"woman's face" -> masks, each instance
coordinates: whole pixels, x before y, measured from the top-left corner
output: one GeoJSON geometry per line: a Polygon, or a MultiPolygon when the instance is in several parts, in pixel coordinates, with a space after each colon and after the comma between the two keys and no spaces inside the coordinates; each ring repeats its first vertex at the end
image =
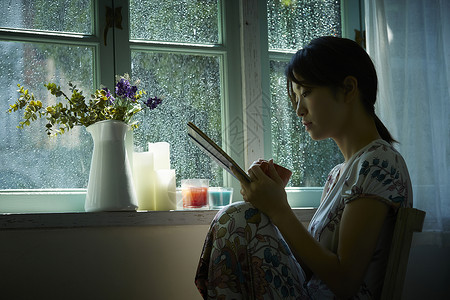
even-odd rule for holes
{"type": "MultiPolygon", "coordinates": [[[[318,86],[305,86],[292,82],[293,91],[295,95],[295,99],[294,106],[296,106],[296,113],[301,119],[306,131],[310,134],[311,138],[315,140],[322,140],[328,138],[337,138],[344,133],[345,121],[348,116],[348,110],[344,100],[344,92],[341,88],[334,90],[328,87],[318,86]]],[[[296,79],[301,80],[301,78],[296,79]]]]}

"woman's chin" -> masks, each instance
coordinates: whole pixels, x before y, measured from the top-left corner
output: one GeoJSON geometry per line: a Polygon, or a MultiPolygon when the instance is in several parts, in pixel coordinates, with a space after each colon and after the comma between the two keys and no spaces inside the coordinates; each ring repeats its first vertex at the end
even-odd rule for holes
{"type": "Polygon", "coordinates": [[[309,134],[312,140],[317,141],[319,141],[324,140],[328,138],[328,136],[324,136],[316,134],[312,133],[314,132],[308,131],[309,134]]]}

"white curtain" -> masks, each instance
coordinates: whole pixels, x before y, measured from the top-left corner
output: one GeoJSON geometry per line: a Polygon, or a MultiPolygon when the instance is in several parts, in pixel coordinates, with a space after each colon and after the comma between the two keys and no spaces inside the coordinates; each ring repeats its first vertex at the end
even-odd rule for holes
{"type": "Polygon", "coordinates": [[[393,135],[400,143],[397,147],[407,161],[413,185],[415,207],[426,211],[424,230],[445,233],[440,236],[447,236],[450,229],[450,25],[450,0],[365,0],[365,10],[367,49],[377,68],[379,80],[379,92],[377,108],[378,114],[393,135]]]}

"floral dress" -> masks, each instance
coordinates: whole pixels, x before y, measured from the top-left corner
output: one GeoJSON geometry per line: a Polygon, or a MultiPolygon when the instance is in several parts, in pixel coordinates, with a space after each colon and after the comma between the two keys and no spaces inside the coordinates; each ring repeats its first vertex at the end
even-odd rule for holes
{"type": "MultiPolygon", "coordinates": [[[[305,274],[278,230],[270,221],[268,217],[246,202],[236,202],[222,209],[215,217],[207,235],[197,272],[195,282],[204,299],[336,299],[323,281],[314,275],[307,282],[305,274]]],[[[406,164],[400,154],[389,144],[382,140],[376,140],[362,149],[345,163],[337,166],[331,170],[325,185],[320,206],[311,221],[308,229],[315,239],[326,248],[336,253],[339,243],[339,225],[346,204],[355,200],[371,198],[384,202],[392,208],[384,223],[380,237],[362,285],[353,299],[378,299],[380,294],[397,211],[399,207],[412,206],[412,189],[406,164]]]]}

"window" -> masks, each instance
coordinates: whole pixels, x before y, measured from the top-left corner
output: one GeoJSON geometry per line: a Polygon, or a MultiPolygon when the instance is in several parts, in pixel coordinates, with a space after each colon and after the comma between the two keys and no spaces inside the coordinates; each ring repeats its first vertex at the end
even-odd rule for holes
{"type": "Polygon", "coordinates": [[[354,27],[347,15],[356,15],[359,25],[359,0],[308,0],[254,0],[243,3],[258,3],[257,15],[244,15],[243,19],[260,20],[258,44],[252,46],[261,49],[261,63],[262,108],[258,111],[264,128],[249,138],[246,115],[252,113],[241,95],[251,80],[242,75],[242,66],[251,63],[252,56],[245,52],[245,39],[241,40],[242,31],[249,36],[258,35],[240,26],[240,1],[202,0],[167,1],[153,0],[67,0],[63,1],[27,0],[11,0],[0,13],[0,53],[3,58],[0,62],[0,82],[5,91],[0,96],[0,160],[5,162],[0,167],[0,189],[60,189],[83,188],[87,186],[91,155],[92,141],[84,128],[75,128],[70,132],[55,138],[47,138],[44,131],[44,122],[36,122],[24,130],[16,129],[21,114],[6,114],[8,107],[16,98],[17,82],[24,85],[45,102],[55,101],[42,84],[52,80],[68,92],[68,81],[73,82],[87,95],[102,84],[111,87],[114,83],[114,74],[130,73],[132,77],[141,79],[141,86],[152,94],[164,97],[164,104],[154,111],[148,111],[140,116],[140,126],[134,134],[136,151],[147,150],[147,142],[168,141],[171,145],[171,162],[177,173],[177,182],[186,177],[206,177],[211,179],[211,185],[229,185],[238,187],[237,182],[194,146],[186,136],[185,122],[193,121],[229,152],[237,162],[243,165],[249,156],[246,151],[253,138],[263,140],[264,157],[270,157],[294,171],[290,187],[322,186],[327,173],[341,158],[332,141],[316,143],[303,133],[299,122],[290,106],[285,89],[284,68],[293,53],[313,37],[325,34],[348,36],[349,28],[354,27]],[[122,23],[105,31],[107,7],[122,14],[122,23]],[[346,18],[341,23],[341,10],[346,18]],[[301,154],[292,157],[293,152],[301,154]],[[307,169],[315,172],[302,172],[307,169]]]}
{"type": "Polygon", "coordinates": [[[62,86],[67,86],[67,82],[71,81],[88,93],[93,90],[96,82],[94,67],[97,61],[96,53],[99,43],[94,35],[93,2],[88,0],[78,1],[16,1],[8,2],[9,7],[0,11],[0,54],[2,58],[0,62],[0,82],[3,88],[0,98],[0,112],[1,116],[0,145],[0,189],[23,189],[85,187],[86,183],[86,170],[89,170],[92,143],[87,133],[80,128],[76,128],[69,134],[56,139],[47,139],[44,129],[45,123],[40,121],[25,130],[15,128],[22,117],[18,114],[7,114],[7,110],[17,94],[17,83],[24,85],[45,103],[53,100],[43,85],[50,80],[62,86]]]}
{"type": "Polygon", "coordinates": [[[55,100],[42,85],[50,81],[57,82],[69,96],[68,82],[72,82],[87,95],[101,84],[112,87],[115,74],[130,73],[132,77],[141,79],[140,87],[165,99],[159,110],[148,111],[140,117],[141,126],[134,134],[136,151],[147,150],[147,142],[166,141],[171,143],[172,167],[176,169],[178,180],[194,176],[211,178],[211,185],[224,185],[223,171],[187,139],[185,123],[192,121],[206,131],[218,143],[222,143],[222,130],[225,105],[223,89],[225,54],[222,31],[222,2],[216,0],[182,1],[132,0],[128,9],[126,1],[93,1],[83,0],[61,1],[38,1],[16,0],[10,2],[0,24],[0,53],[9,59],[0,62],[2,86],[8,86],[8,92],[3,94],[0,107],[3,121],[1,159],[9,162],[1,167],[0,179],[0,189],[75,188],[85,188],[88,180],[92,142],[84,128],[76,128],[67,134],[54,138],[46,138],[44,130],[44,121],[40,121],[23,130],[16,129],[21,115],[5,113],[17,94],[17,83],[24,85],[45,103],[55,100]],[[104,25],[107,12],[105,6],[122,15],[122,24],[107,30],[104,25]]]}
{"type": "Polygon", "coordinates": [[[287,95],[284,72],[286,65],[293,53],[304,46],[312,39],[319,36],[328,35],[341,36],[341,10],[339,1],[287,1],[269,0],[267,6],[269,57],[270,62],[271,126],[271,137],[278,137],[272,140],[273,159],[294,172],[288,186],[297,187],[322,186],[325,182],[327,174],[334,166],[343,161],[343,158],[335,143],[331,140],[317,142],[312,140],[304,130],[300,120],[295,114],[287,95]]]}
{"type": "Polygon", "coordinates": [[[141,116],[141,126],[135,132],[135,145],[139,148],[146,150],[147,143],[153,141],[168,141],[171,146],[171,163],[176,170],[178,186],[182,178],[209,178],[211,186],[223,186],[223,170],[191,143],[186,134],[186,123],[191,121],[208,133],[219,145],[222,141],[222,122],[224,97],[222,90],[222,74],[224,66],[224,57],[221,19],[219,17],[221,10],[220,2],[216,0],[190,1],[131,0],[130,5],[130,30],[131,72],[133,77],[145,79],[142,86],[147,90],[154,91],[164,99],[163,105],[158,109],[141,116]]]}

